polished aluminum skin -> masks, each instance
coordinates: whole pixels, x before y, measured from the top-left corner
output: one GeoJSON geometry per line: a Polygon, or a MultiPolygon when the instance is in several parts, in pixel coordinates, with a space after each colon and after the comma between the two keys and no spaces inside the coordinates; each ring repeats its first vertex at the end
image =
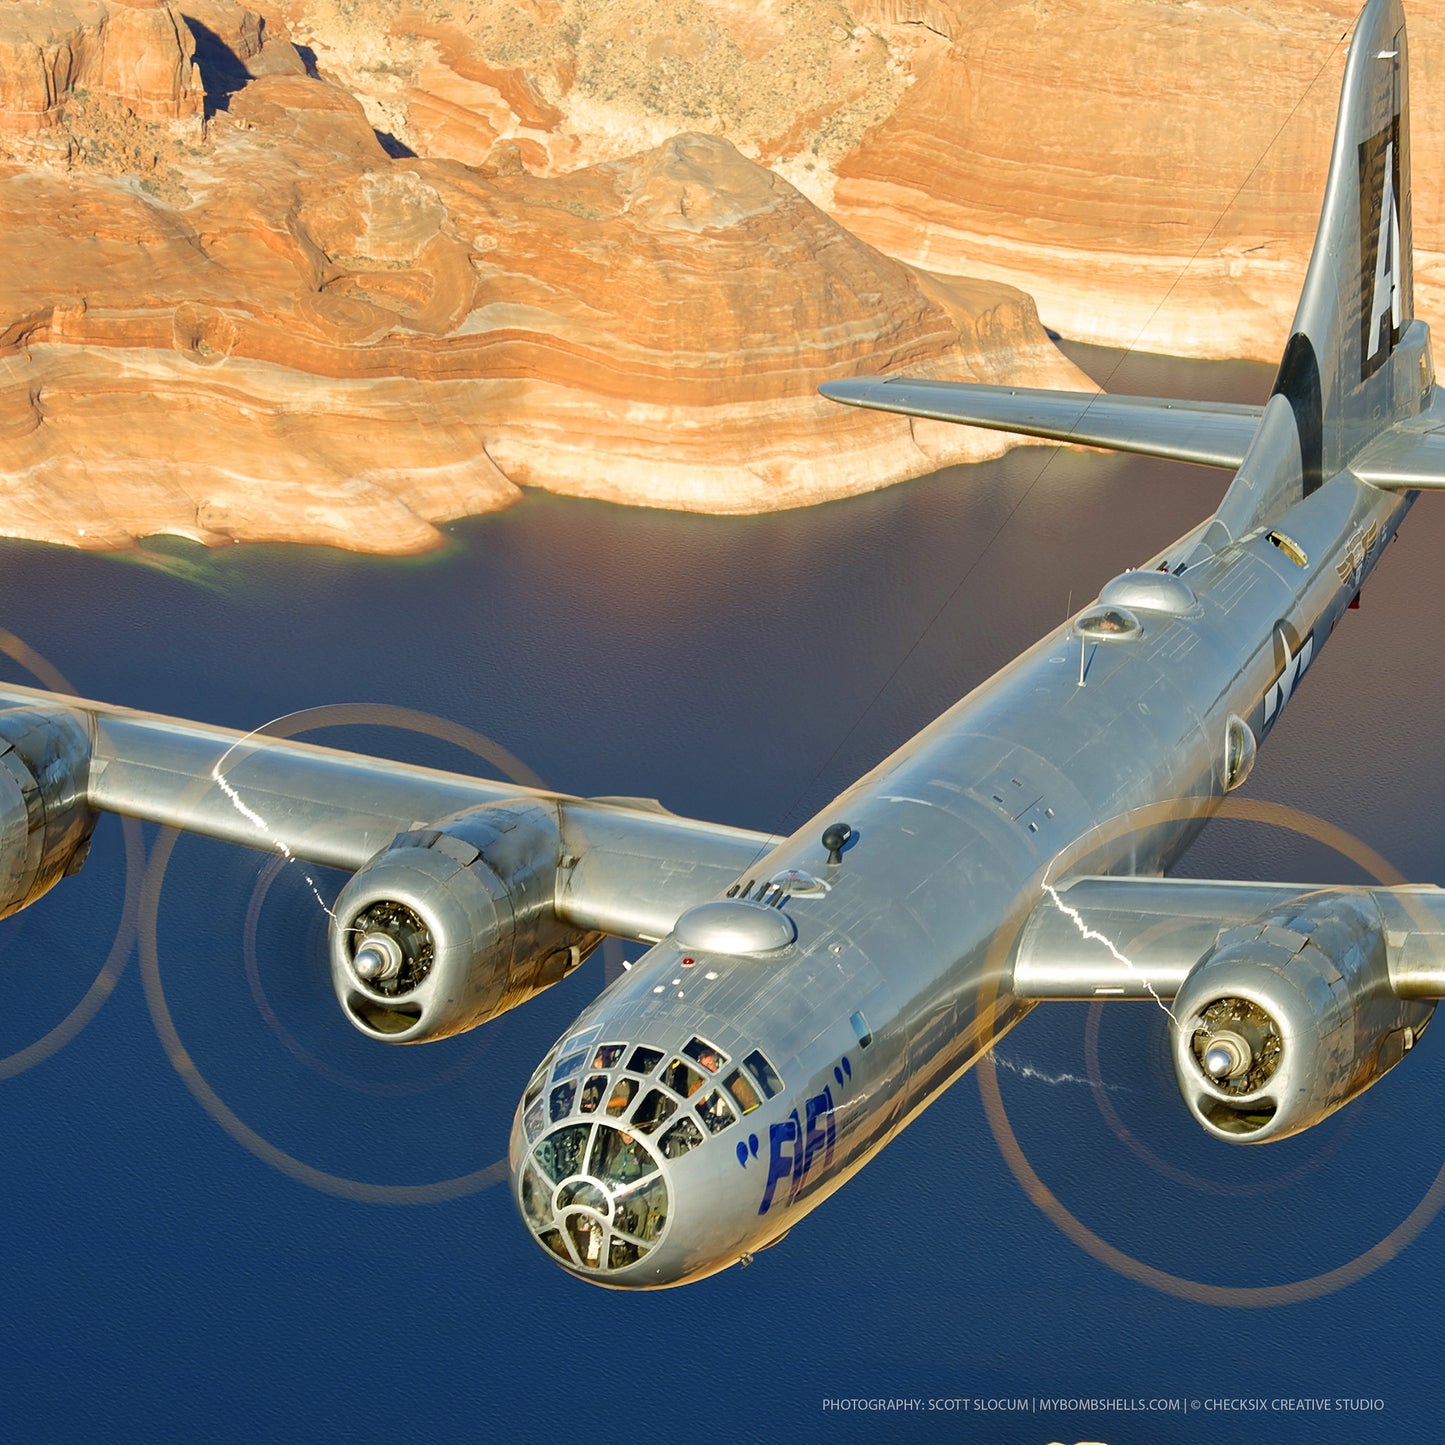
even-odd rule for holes
{"type": "Polygon", "coordinates": [[[608,1286],[651,1289],[704,1277],[775,1243],[1040,1002],[1052,998],[1139,998],[1170,1009],[1175,1069],[1186,1105],[1201,1126],[1232,1142],[1259,1143],[1305,1129],[1367,1087],[1415,1046],[1445,988],[1445,894],[1431,887],[1343,889],[1282,882],[1177,883],[1162,876],[1235,787],[1422,488],[1445,487],[1445,403],[1436,394],[1427,328],[1412,317],[1407,54],[1399,0],[1370,0],[1352,40],[1320,233],[1273,396],[1258,409],[868,379],[825,387],[837,400],[1228,466],[1236,474],[1216,513],[1158,557],[1106,584],[1097,599],[945,713],[786,840],[676,817],[643,800],[572,798],[10,687],[0,690],[0,845],[10,911],[79,866],[95,812],[116,812],[355,872],[335,904],[332,976],[345,1015],[369,1037],[412,1044],[472,1027],[550,986],[608,932],[654,945],[569,1028],[535,1073],[515,1114],[511,1144],[513,1196],[538,1245],[572,1274],[608,1286]]]}

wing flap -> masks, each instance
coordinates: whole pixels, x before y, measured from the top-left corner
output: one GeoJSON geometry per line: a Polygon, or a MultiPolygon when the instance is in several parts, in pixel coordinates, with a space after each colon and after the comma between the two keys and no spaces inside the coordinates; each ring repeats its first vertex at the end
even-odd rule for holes
{"type": "Polygon", "coordinates": [[[819,393],[839,403],[945,422],[953,422],[1232,470],[1239,468],[1260,421],[1263,408],[1239,404],[1177,401],[1156,398],[1058,391],[903,378],[884,380],[859,378],[821,384],[819,393]]]}

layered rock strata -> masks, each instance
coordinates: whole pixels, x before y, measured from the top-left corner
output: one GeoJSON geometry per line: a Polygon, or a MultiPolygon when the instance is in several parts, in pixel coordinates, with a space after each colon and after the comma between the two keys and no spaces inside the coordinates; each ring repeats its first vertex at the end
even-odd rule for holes
{"type": "Polygon", "coordinates": [[[836,409],[815,396],[818,381],[891,363],[923,372],[1077,385],[1082,380],[1049,345],[1027,297],[1005,286],[936,278],[889,259],[847,233],[784,180],[713,135],[681,135],[641,154],[555,176],[535,176],[506,151],[483,167],[388,155],[361,106],[343,89],[308,73],[293,46],[274,54],[277,25],[209,0],[203,24],[187,12],[172,103],[205,91],[212,113],[204,133],[185,116],[143,120],[119,81],[109,93],[62,96],[44,125],[67,167],[37,165],[33,132],[11,146],[15,163],[0,171],[0,213],[11,218],[0,285],[0,432],[4,439],[5,532],[108,548],[157,530],[206,540],[299,538],[366,550],[413,551],[436,544],[440,522],[508,504],[523,486],[657,506],[748,513],[845,495],[1001,449],[999,437],[836,409]],[[116,168],[126,144],[139,164],[116,168]]]}
{"type": "MultiPolygon", "coordinates": [[[[613,158],[686,128],[726,133],[744,154],[779,171],[850,230],[888,254],[924,268],[1003,280],[1033,294],[1048,326],[1079,339],[1179,354],[1277,359],[1284,341],[1319,214],[1347,35],[1358,11],[1358,0],[1240,0],[1227,6],[1174,0],[799,0],[779,6],[691,0],[649,10],[614,0],[501,0],[465,10],[429,0],[392,12],[338,0],[287,0],[289,14],[386,127],[421,152],[476,162],[509,143],[529,168],[547,174],[613,158]]],[[[1445,142],[1445,13],[1420,3],[1410,6],[1418,306],[1426,317],[1445,315],[1445,190],[1429,162],[1445,142]]]]}

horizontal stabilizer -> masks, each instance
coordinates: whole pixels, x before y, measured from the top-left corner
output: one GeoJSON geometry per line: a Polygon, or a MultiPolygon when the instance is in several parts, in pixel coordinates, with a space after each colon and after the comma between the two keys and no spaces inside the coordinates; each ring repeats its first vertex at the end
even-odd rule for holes
{"type": "Polygon", "coordinates": [[[940,421],[966,424],[1232,470],[1239,468],[1262,415],[1261,407],[1239,404],[1176,401],[1156,398],[1060,391],[902,378],[894,380],[863,378],[825,383],[818,388],[822,395],[837,402],[940,421]]]}
{"type": "Polygon", "coordinates": [[[1351,469],[1361,480],[1387,490],[1445,490],[1445,430],[1416,431],[1408,428],[1399,428],[1385,434],[1362,451],[1351,464],[1351,469]]]}

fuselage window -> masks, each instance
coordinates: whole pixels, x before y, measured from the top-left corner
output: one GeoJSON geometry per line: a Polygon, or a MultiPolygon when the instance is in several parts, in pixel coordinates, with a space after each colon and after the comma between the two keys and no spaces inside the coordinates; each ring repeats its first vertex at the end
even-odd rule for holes
{"type": "Polygon", "coordinates": [[[665,1158],[672,1159],[678,1158],[703,1141],[703,1135],[691,1118],[683,1118],[669,1129],[660,1139],[660,1148],[665,1158]]]}
{"type": "Polygon", "coordinates": [[[603,1126],[598,1129],[591,1153],[589,1170],[592,1175],[609,1183],[623,1185],[632,1183],[648,1174],[655,1172],[657,1167],[655,1161],[645,1148],[629,1134],[608,1126],[603,1126]]]}
{"type": "Polygon", "coordinates": [[[555,1050],[543,1060],[534,1073],[527,1088],[524,1098],[525,1103],[529,1104],[541,1093],[548,1070],[555,1057],[555,1050]]]}
{"type": "Polygon", "coordinates": [[[569,1077],[580,1069],[586,1057],[585,1052],[579,1052],[564,1058],[557,1064],[554,1074],[554,1083],[569,1077]]]}
{"type": "Polygon", "coordinates": [[[665,1183],[660,1176],[616,1199],[612,1228],[647,1243],[654,1241],[661,1233],[666,1224],[667,1194],[665,1183]]]}
{"type": "Polygon", "coordinates": [[[566,1116],[571,1110],[575,1092],[575,1082],[569,1081],[554,1088],[551,1093],[550,1100],[550,1114],[553,1121],[558,1121],[566,1116]]]}
{"type": "Polygon", "coordinates": [[[861,1012],[856,1012],[851,1015],[850,1022],[861,1047],[866,1048],[871,1044],[873,1036],[864,1016],[861,1012]]]}
{"type": "Polygon", "coordinates": [[[716,1073],[727,1061],[727,1056],[700,1038],[694,1036],[682,1051],[709,1072],[716,1073]]]}
{"type": "Polygon", "coordinates": [[[605,1075],[595,1074],[588,1078],[582,1090],[580,1104],[580,1113],[594,1113],[601,1104],[606,1089],[607,1079],[605,1075]]]}
{"type": "Polygon", "coordinates": [[[662,1060],[664,1056],[662,1051],[644,1046],[640,1046],[634,1050],[627,1065],[628,1071],[641,1075],[650,1074],[662,1060]]]}
{"type": "Polygon", "coordinates": [[[710,1133],[717,1134],[737,1120],[735,1112],[720,1090],[715,1089],[697,1104],[697,1112],[710,1133]]]}
{"type": "Polygon", "coordinates": [[[550,1201],[552,1192],[551,1187],[542,1183],[534,1167],[530,1163],[523,1175],[521,1190],[522,1205],[527,1218],[535,1230],[539,1231],[547,1226],[551,1219],[550,1201]]]}
{"type": "Polygon", "coordinates": [[[771,1065],[760,1051],[753,1051],[744,1060],[744,1066],[756,1081],[761,1089],[765,1098],[771,1099],[783,1089],[783,1082],[771,1065]]]}
{"type": "Polygon", "coordinates": [[[737,1103],[744,1115],[760,1107],[761,1101],[754,1087],[739,1070],[735,1070],[725,1081],[725,1086],[737,1103]]]}
{"type": "Polygon", "coordinates": [[[677,1105],[675,1101],[660,1090],[654,1088],[643,1099],[633,1117],[633,1125],[640,1133],[651,1134],[676,1111],[677,1105]]]}
{"type": "Polygon", "coordinates": [[[1297,567],[1305,568],[1308,564],[1307,553],[1292,539],[1279,531],[1273,530],[1267,534],[1269,542],[1293,562],[1297,567]]]}
{"type": "Polygon", "coordinates": [[[613,1269],[623,1268],[635,1263],[644,1253],[640,1247],[614,1234],[609,1245],[608,1268],[613,1269]]]}
{"type": "Polygon", "coordinates": [[[679,1058],[675,1058],[667,1067],[661,1077],[663,1084],[684,1097],[689,1097],[703,1085],[703,1076],[679,1058]]]}
{"type": "Polygon", "coordinates": [[[591,1268],[596,1268],[600,1265],[603,1237],[603,1229],[600,1221],[587,1214],[575,1213],[565,1217],[564,1222],[580,1262],[591,1268]]]}
{"type": "Polygon", "coordinates": [[[541,1243],[566,1263],[571,1263],[571,1257],[562,1238],[560,1231],[554,1228],[546,1231],[539,1236],[541,1243]]]}
{"type": "Polygon", "coordinates": [[[592,1125],[574,1125],[554,1132],[539,1142],[534,1151],[535,1158],[546,1175],[556,1184],[580,1171],[583,1153],[592,1129],[592,1125]]]}
{"type": "Polygon", "coordinates": [[[622,1115],[630,1104],[638,1089],[637,1081],[621,1077],[614,1085],[607,1104],[606,1114],[615,1117],[622,1115]]]}
{"type": "Polygon", "coordinates": [[[597,1050],[592,1062],[592,1068],[602,1070],[611,1069],[618,1062],[627,1045],[620,1043],[601,1045],[597,1050]]]}
{"type": "Polygon", "coordinates": [[[1094,640],[1120,639],[1133,640],[1141,634],[1140,622],[1126,609],[1115,606],[1101,605],[1083,613],[1076,619],[1075,628],[1079,635],[1094,640]]]}

